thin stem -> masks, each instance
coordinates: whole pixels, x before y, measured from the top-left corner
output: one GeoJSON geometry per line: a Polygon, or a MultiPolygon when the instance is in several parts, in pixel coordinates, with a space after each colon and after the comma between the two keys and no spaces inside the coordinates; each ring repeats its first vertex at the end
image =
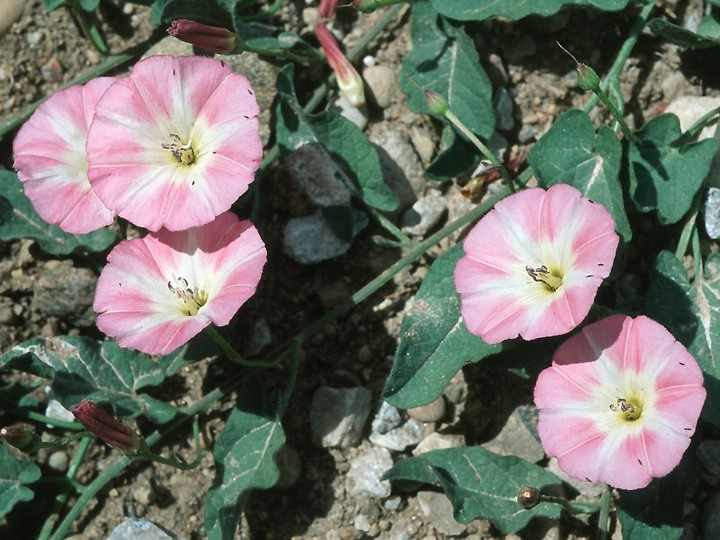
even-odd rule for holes
{"type": "Polygon", "coordinates": [[[284,4],[284,0],[276,0],[273,4],[266,9],[257,14],[253,15],[244,16],[242,17],[243,21],[248,22],[262,20],[269,18],[275,14],[284,4]]]}
{"type": "Polygon", "coordinates": [[[151,460],[182,470],[190,470],[197,467],[202,461],[202,457],[199,435],[198,417],[194,416],[193,428],[195,447],[196,458],[191,462],[187,462],[181,458],[178,460],[167,458],[154,453],[148,449],[139,457],[151,460]]]}
{"type": "Polygon", "coordinates": [[[675,144],[682,146],[688,142],[695,139],[700,131],[716,117],[720,114],[720,107],[718,107],[709,111],[699,118],[678,140],[675,144]]]}
{"type": "Polygon", "coordinates": [[[499,168],[506,186],[507,184],[514,192],[513,180],[506,168],[478,137],[461,122],[454,113],[448,109],[445,113],[445,117],[470,140],[491,163],[499,168]]]}
{"type": "Polygon", "coordinates": [[[223,350],[227,356],[229,360],[240,365],[248,367],[274,367],[279,361],[253,361],[247,360],[240,355],[235,349],[218,331],[214,326],[210,325],[205,330],[223,350]]]}
{"type": "Polygon", "coordinates": [[[359,11],[363,13],[372,13],[378,9],[382,7],[388,6],[396,4],[400,4],[411,3],[413,0],[364,0],[355,8],[359,11]]]}
{"type": "Polygon", "coordinates": [[[295,386],[301,358],[301,342],[297,339],[292,345],[292,360],[290,366],[290,372],[287,383],[283,392],[279,410],[284,411],[286,408],[295,386]]]}
{"type": "Polygon", "coordinates": [[[599,505],[587,502],[577,503],[572,503],[562,497],[558,497],[546,495],[540,495],[540,502],[545,502],[558,504],[571,515],[594,513],[600,509],[599,505]]]}
{"type": "Polygon", "coordinates": [[[33,411],[26,411],[22,409],[13,410],[13,414],[40,423],[64,429],[73,430],[82,430],[84,429],[82,425],[76,422],[68,421],[50,417],[33,411]]]}
{"type": "Polygon", "coordinates": [[[694,264],[694,279],[696,282],[702,278],[700,274],[702,270],[701,266],[702,256],[700,245],[699,233],[697,227],[693,231],[692,240],[692,244],[694,264]]]}
{"type": "Polygon", "coordinates": [[[598,88],[593,90],[594,93],[611,113],[617,123],[626,137],[633,142],[637,142],[637,138],[625,121],[622,115],[616,106],[609,98],[606,92],[598,88]]]}
{"type": "Polygon", "coordinates": [[[676,259],[681,260],[687,251],[693,231],[696,230],[697,208],[692,212],[688,217],[680,237],[675,253],[676,259]]]}
{"type": "Polygon", "coordinates": [[[608,539],[610,522],[609,521],[610,513],[611,491],[610,486],[605,485],[600,501],[600,510],[598,518],[598,529],[597,540],[604,540],[608,539]]]}
{"type": "MultiPolygon", "coordinates": [[[[629,57],[646,24],[655,5],[655,0],[648,0],[638,16],[628,36],[623,43],[611,68],[604,79],[600,84],[601,89],[604,90],[612,83],[610,82],[618,77],[629,57]]],[[[598,94],[594,94],[582,108],[587,113],[596,105],[599,100],[598,94]]]]}
{"type": "Polygon", "coordinates": [[[397,227],[381,212],[376,209],[364,204],[365,210],[373,216],[382,227],[398,240],[397,241],[396,245],[407,248],[417,245],[417,242],[412,240],[397,227]]]}
{"type": "MultiPolygon", "coordinates": [[[[47,540],[52,532],[53,527],[57,521],[63,508],[67,503],[71,490],[71,486],[66,486],[56,497],[52,512],[45,522],[38,536],[38,540],[47,540]]],[[[88,438],[83,438],[74,453],[69,466],[66,476],[68,480],[72,481],[74,486],[78,485],[76,478],[80,465],[81,465],[92,439],[88,438]]],[[[80,493],[85,490],[84,485],[82,490],[77,492],[80,493]]]]}

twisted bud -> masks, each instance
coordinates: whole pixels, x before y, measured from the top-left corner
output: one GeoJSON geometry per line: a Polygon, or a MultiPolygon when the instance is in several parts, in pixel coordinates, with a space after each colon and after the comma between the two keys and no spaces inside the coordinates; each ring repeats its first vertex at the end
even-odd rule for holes
{"type": "Polygon", "coordinates": [[[96,404],[89,401],[84,400],[70,409],[76,420],[86,428],[89,432],[109,445],[121,451],[128,456],[135,456],[145,451],[147,447],[143,439],[136,433],[96,404]]]}
{"type": "Polygon", "coordinates": [[[211,53],[220,54],[229,54],[242,52],[243,42],[241,38],[229,30],[221,27],[216,27],[185,19],[180,19],[172,22],[167,31],[170,35],[184,42],[189,43],[211,53]]]}

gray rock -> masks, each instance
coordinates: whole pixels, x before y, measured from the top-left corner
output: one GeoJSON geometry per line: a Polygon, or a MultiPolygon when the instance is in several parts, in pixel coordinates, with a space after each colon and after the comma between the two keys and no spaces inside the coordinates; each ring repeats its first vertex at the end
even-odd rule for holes
{"type": "MultiPolygon", "coordinates": [[[[334,233],[320,211],[305,217],[291,219],[285,227],[283,240],[284,252],[298,262],[302,264],[312,264],[336,257],[346,253],[351,244],[338,238],[334,233]]],[[[353,209],[354,226],[353,235],[355,236],[368,225],[369,220],[366,214],[359,210],[353,209]]]]}
{"type": "Polygon", "coordinates": [[[259,318],[254,324],[246,339],[244,350],[245,356],[253,356],[258,354],[268,345],[272,343],[272,337],[270,328],[267,322],[264,318],[259,318]]]}
{"type": "Polygon", "coordinates": [[[391,490],[390,482],[381,480],[382,475],[393,466],[393,461],[389,451],[383,448],[371,448],[359,454],[359,455],[351,461],[346,480],[346,487],[348,495],[355,497],[369,496],[377,498],[389,497],[391,490]]]}
{"type": "Polygon", "coordinates": [[[527,405],[521,405],[513,411],[500,433],[492,440],[482,445],[486,449],[500,455],[514,455],[533,463],[537,462],[543,459],[545,455],[544,451],[537,436],[537,413],[535,408],[527,405]]]}
{"type": "Polygon", "coordinates": [[[364,532],[368,532],[371,526],[367,516],[362,514],[358,514],[354,520],[354,529],[364,532]]]}
{"type": "Polygon", "coordinates": [[[716,440],[704,440],[699,445],[697,451],[697,456],[699,461],[706,471],[716,477],[720,478],[720,441],[716,440]]]}
{"type": "Polygon", "coordinates": [[[393,406],[385,401],[382,401],[380,406],[373,420],[371,429],[372,433],[384,434],[401,425],[402,423],[402,418],[397,408],[393,406]]]}
{"type": "MultiPolygon", "coordinates": [[[[720,106],[720,98],[705,96],[681,96],[671,102],[664,112],[674,114],[679,118],[681,130],[685,132],[698,120],[705,114],[720,106]]],[[[710,124],[701,131],[698,139],[701,140],[712,137],[715,132],[716,124],[710,124]]]]}
{"type": "Polygon", "coordinates": [[[363,76],[372,97],[377,105],[382,108],[386,108],[391,104],[394,97],[398,93],[398,88],[396,71],[385,65],[374,65],[363,69],[363,76]]]}
{"type": "Polygon", "coordinates": [[[58,317],[71,321],[76,325],[82,327],[88,327],[94,323],[95,317],[92,305],[97,277],[89,269],[73,267],[72,261],[49,261],[42,268],[33,285],[32,309],[45,315],[58,317]]]}
{"type": "Polygon", "coordinates": [[[402,132],[395,129],[386,129],[376,133],[369,139],[377,146],[381,161],[381,165],[384,169],[385,179],[392,189],[396,184],[409,183],[416,198],[425,194],[426,184],[423,166],[415,152],[409,138],[402,132]],[[390,166],[385,160],[389,159],[394,166],[390,166]]]}
{"type": "Polygon", "coordinates": [[[361,438],[363,428],[370,411],[371,392],[361,387],[335,389],[328,387],[320,387],[314,394],[310,410],[310,420],[313,442],[324,447],[334,447],[347,448],[357,445],[361,438]]]}
{"type": "Polygon", "coordinates": [[[409,419],[407,422],[383,434],[377,433],[371,433],[369,440],[374,444],[381,447],[396,451],[403,451],[408,448],[416,446],[423,439],[423,424],[413,419],[409,419]]]}
{"type": "Polygon", "coordinates": [[[279,489],[287,489],[293,486],[300,477],[302,470],[302,463],[300,455],[295,449],[286,444],[275,454],[274,458],[278,468],[279,474],[279,479],[275,487],[279,489]]]}
{"type": "Polygon", "coordinates": [[[58,401],[54,399],[50,399],[46,407],[45,412],[45,416],[55,419],[66,421],[74,422],[75,419],[72,413],[64,407],[58,401]]]}
{"type": "Polygon", "coordinates": [[[128,517],[110,533],[106,540],[172,540],[173,537],[169,535],[159,527],[148,520],[128,517]]]}
{"type": "Polygon", "coordinates": [[[705,504],[701,520],[702,538],[707,539],[715,539],[720,538],[720,493],[715,492],[705,504]]]}
{"type": "Polygon", "coordinates": [[[403,231],[411,235],[421,236],[437,225],[446,214],[448,209],[447,200],[437,190],[431,190],[427,195],[420,198],[403,216],[403,231]]]}
{"type": "Polygon", "coordinates": [[[22,17],[26,4],[28,4],[27,0],[3,0],[0,4],[0,37],[6,34],[12,25],[22,17]]]}
{"type": "Polygon", "coordinates": [[[418,421],[427,423],[441,421],[444,415],[446,410],[444,398],[441,396],[428,404],[413,408],[407,410],[408,415],[418,421]]]}
{"type": "Polygon", "coordinates": [[[411,140],[414,148],[423,163],[429,163],[431,160],[435,152],[435,144],[427,130],[419,126],[413,126],[411,132],[411,140]]]}
{"type": "Polygon", "coordinates": [[[411,453],[416,456],[426,452],[439,449],[458,448],[466,446],[466,443],[464,435],[460,435],[442,434],[434,432],[423,439],[411,453]]]}
{"type": "Polygon", "coordinates": [[[522,144],[526,144],[530,142],[535,139],[539,138],[540,132],[539,126],[532,124],[524,124],[520,129],[518,133],[518,142],[522,144]]]}
{"type": "Polygon", "coordinates": [[[496,129],[507,131],[512,130],[515,124],[513,116],[513,103],[507,91],[504,87],[498,87],[493,96],[493,105],[496,115],[496,129]]]}
{"type": "Polygon", "coordinates": [[[444,493],[425,491],[420,491],[417,495],[417,500],[422,511],[437,531],[448,536],[457,536],[463,534],[467,528],[466,526],[457,522],[453,517],[453,510],[451,502],[444,493]]]}
{"type": "Polygon", "coordinates": [[[709,237],[713,239],[720,239],[720,188],[714,187],[710,187],[708,190],[704,205],[703,212],[705,229],[709,237]]]}
{"type": "Polygon", "coordinates": [[[352,182],[338,166],[322,145],[315,143],[304,145],[294,151],[283,159],[286,170],[292,179],[316,206],[324,207],[331,206],[349,206],[351,197],[357,191],[352,182]]]}
{"type": "Polygon", "coordinates": [[[63,451],[54,451],[48,458],[48,466],[53,469],[60,472],[65,472],[68,467],[69,459],[67,453],[63,451]]]}

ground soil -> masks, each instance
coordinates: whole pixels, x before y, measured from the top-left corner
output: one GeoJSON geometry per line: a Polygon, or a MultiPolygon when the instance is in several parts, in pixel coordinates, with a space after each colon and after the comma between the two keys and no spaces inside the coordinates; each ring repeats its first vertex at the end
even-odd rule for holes
{"type": "MultiPolygon", "coordinates": [[[[320,448],[311,443],[308,412],[313,393],[319,386],[364,386],[379,399],[392,362],[405,303],[411,298],[433,258],[450,245],[446,241],[348,314],[325,328],[306,348],[297,387],[283,421],[289,445],[298,451],[303,466],[299,481],[287,489],[255,494],[247,505],[238,538],[362,538],[366,535],[353,526],[358,513],[374,517],[379,526],[374,535],[383,538],[445,538],[421,512],[413,492],[401,493],[399,509],[390,513],[381,501],[347,497],[344,478],[359,448],[343,450],[320,448]]],[[[633,23],[633,14],[567,12],[548,20],[500,21],[471,25],[483,63],[496,85],[506,86],[514,104],[514,127],[504,133],[508,141],[508,158],[520,158],[563,110],[583,104],[588,97],[575,87],[572,62],[556,47],[557,40],[602,74],[612,63],[617,47],[633,23]]],[[[371,238],[382,231],[373,225],[355,241],[348,254],[323,264],[307,266],[296,263],[282,252],[282,231],[289,218],[312,212],[310,204],[302,196],[288,192],[280,163],[262,179],[263,212],[258,227],[269,248],[269,261],[260,289],[236,322],[239,333],[259,317],[267,321],[276,344],[284,341],[350,295],[403,255],[399,249],[379,246],[371,238]]],[[[102,539],[127,515],[146,517],[180,538],[203,538],[203,496],[213,479],[211,448],[233,399],[227,399],[209,411],[202,426],[205,457],[201,466],[187,473],[142,461],[127,469],[85,513],[74,531],[77,539],[102,539]]],[[[26,106],[50,94],[101,62],[102,56],[81,35],[66,8],[46,14],[40,0],[30,0],[24,14],[2,38],[0,61],[0,123],[12,118],[26,106]]],[[[33,302],[33,285],[46,271],[58,271],[57,261],[43,254],[31,241],[0,242],[0,352],[32,337],[74,334],[101,337],[92,325],[77,325],[78,317],[49,315],[33,302]]],[[[648,35],[642,38],[621,79],[631,123],[640,124],[679,94],[717,94],[716,81],[701,80],[702,53],[685,53],[648,35]]],[[[154,393],[179,405],[196,401],[234,368],[222,360],[211,358],[186,367],[154,393]]],[[[146,39],[152,32],[147,9],[137,6],[123,12],[104,1],[100,17],[113,53],[146,39]]],[[[411,133],[413,126],[422,126],[436,142],[440,127],[429,119],[409,112],[400,94],[384,111],[371,103],[369,132],[382,123],[411,133]]],[[[3,538],[30,538],[38,532],[32,528],[51,510],[53,498],[39,492],[33,502],[18,505],[8,522],[0,523],[3,538]]],[[[528,386],[515,379],[498,384],[500,373],[469,369],[464,374],[473,385],[465,410],[481,410],[485,399],[501,399],[499,393],[511,388],[528,397],[528,386]]],[[[372,44],[368,53],[396,71],[410,45],[407,14],[372,44]]],[[[475,417],[452,418],[434,427],[466,434],[469,444],[487,440],[498,426],[480,419],[475,417]]],[[[79,475],[84,483],[117,456],[112,450],[96,443],[79,475]]],[[[343,10],[339,22],[351,41],[375,19],[343,10]]],[[[289,2],[280,15],[284,24],[303,34],[302,12],[306,2],[289,2]]],[[[503,537],[484,521],[471,524],[458,538],[496,538],[503,537]]],[[[166,441],[160,451],[191,456],[189,433],[166,441]]],[[[1,143],[0,165],[12,168],[11,133],[1,143]]],[[[561,526],[561,537],[583,537],[587,532],[580,523],[561,526]]],[[[458,200],[456,181],[438,187],[452,200],[458,200]]],[[[36,461],[47,471],[48,453],[40,453],[36,461]]],[[[523,537],[543,537],[543,529],[523,532],[523,537]]],[[[607,118],[598,108],[592,115],[598,124],[607,118]]],[[[84,266],[82,261],[74,260],[69,270],[84,266]]],[[[6,423],[14,420],[0,412],[0,420],[6,423]]],[[[306,76],[302,84],[312,85],[312,76],[306,76]]]]}

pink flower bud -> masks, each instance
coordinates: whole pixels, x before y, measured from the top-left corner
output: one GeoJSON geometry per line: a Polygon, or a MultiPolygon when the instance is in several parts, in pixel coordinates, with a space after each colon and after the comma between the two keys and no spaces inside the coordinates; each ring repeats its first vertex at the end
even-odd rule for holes
{"type": "Polygon", "coordinates": [[[211,26],[185,19],[181,19],[173,22],[167,30],[170,35],[180,40],[191,44],[212,53],[221,54],[229,54],[234,52],[242,46],[242,40],[234,33],[224,28],[211,26]]]}
{"type": "Polygon", "coordinates": [[[363,80],[347,58],[341,51],[335,38],[323,23],[318,23],[315,28],[317,37],[324,51],[330,66],[336,74],[340,93],[344,97],[355,107],[361,107],[365,102],[363,80]]]}
{"type": "Polygon", "coordinates": [[[320,5],[318,11],[320,16],[324,18],[329,18],[333,16],[338,2],[338,0],[320,0],[320,5]]]}
{"type": "Polygon", "coordinates": [[[80,423],[91,433],[111,446],[130,456],[137,455],[145,446],[144,440],[139,435],[94,403],[84,400],[70,409],[76,420],[80,423]]]}

